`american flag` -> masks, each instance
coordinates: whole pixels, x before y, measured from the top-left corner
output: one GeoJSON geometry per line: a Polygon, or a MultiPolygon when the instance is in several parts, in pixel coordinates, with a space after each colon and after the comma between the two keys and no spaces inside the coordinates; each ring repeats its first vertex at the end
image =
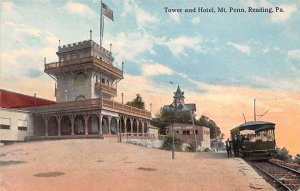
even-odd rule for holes
{"type": "Polygon", "coordinates": [[[114,21],[113,14],[113,12],[106,4],[102,3],[102,7],[103,15],[107,16],[107,17],[113,21],[114,21]]]}

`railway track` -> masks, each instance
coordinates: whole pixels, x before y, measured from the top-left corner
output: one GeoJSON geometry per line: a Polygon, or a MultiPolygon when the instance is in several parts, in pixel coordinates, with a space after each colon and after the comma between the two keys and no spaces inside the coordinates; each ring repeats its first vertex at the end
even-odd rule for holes
{"type": "Polygon", "coordinates": [[[249,163],[264,174],[270,179],[278,185],[276,188],[279,190],[285,190],[296,191],[300,190],[300,172],[296,170],[283,165],[277,164],[273,162],[269,161],[249,161],[249,163]]]}

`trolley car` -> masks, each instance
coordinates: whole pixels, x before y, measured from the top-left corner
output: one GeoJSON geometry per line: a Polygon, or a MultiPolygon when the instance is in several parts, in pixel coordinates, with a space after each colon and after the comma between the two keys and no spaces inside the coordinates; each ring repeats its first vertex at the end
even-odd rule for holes
{"type": "Polygon", "coordinates": [[[230,132],[232,141],[238,141],[238,149],[241,156],[242,157],[248,160],[263,160],[272,158],[272,154],[276,152],[275,129],[275,124],[270,122],[258,121],[251,121],[242,124],[234,128],[230,132]]]}

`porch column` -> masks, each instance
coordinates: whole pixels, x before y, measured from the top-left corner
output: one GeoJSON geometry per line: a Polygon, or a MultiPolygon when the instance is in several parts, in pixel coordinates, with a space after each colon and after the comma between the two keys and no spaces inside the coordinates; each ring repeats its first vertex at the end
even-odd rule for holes
{"type": "Polygon", "coordinates": [[[58,125],[58,136],[61,136],[61,122],[62,116],[58,115],[56,117],[55,115],[58,125]]]}
{"type": "Polygon", "coordinates": [[[143,120],[142,120],[141,119],[142,125],[142,131],[144,137],[145,135],[144,122],[143,120]]]}
{"type": "Polygon", "coordinates": [[[131,127],[130,125],[131,129],[131,133],[130,131],[132,137],[133,129],[133,120],[134,119],[130,118],[130,123],[131,127]]]}
{"type": "Polygon", "coordinates": [[[45,124],[45,136],[48,136],[48,124],[49,116],[46,115],[44,116],[43,117],[45,124]]]}
{"type": "Polygon", "coordinates": [[[126,125],[127,119],[127,117],[123,117],[124,127],[125,131],[124,129],[125,134],[127,134],[127,125],[126,127],[127,123],[126,125]]]}
{"type": "Polygon", "coordinates": [[[122,133],[121,128],[119,126],[119,118],[117,116],[116,120],[117,124],[116,123],[117,127],[117,134],[120,133],[122,133]]]}
{"type": "Polygon", "coordinates": [[[139,126],[140,120],[138,119],[136,119],[137,129],[137,133],[136,131],[137,135],[138,137],[139,135],[139,126]]]}
{"type": "Polygon", "coordinates": [[[74,135],[74,122],[76,115],[71,114],[70,116],[69,114],[69,116],[71,123],[71,135],[74,135]]]}
{"type": "Polygon", "coordinates": [[[89,114],[83,114],[84,119],[85,123],[85,127],[84,132],[85,135],[88,135],[88,122],[89,114]]]}
{"type": "Polygon", "coordinates": [[[108,116],[108,126],[109,134],[111,134],[111,116],[108,116]]]}
{"type": "Polygon", "coordinates": [[[103,134],[102,120],[102,113],[100,113],[102,112],[98,113],[99,125],[99,134],[103,134]]]}

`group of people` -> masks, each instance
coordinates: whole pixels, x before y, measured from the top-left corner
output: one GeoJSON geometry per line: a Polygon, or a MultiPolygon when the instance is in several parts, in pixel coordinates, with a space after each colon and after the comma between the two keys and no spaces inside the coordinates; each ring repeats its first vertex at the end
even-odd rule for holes
{"type": "Polygon", "coordinates": [[[232,157],[232,150],[233,148],[234,156],[237,157],[239,156],[239,150],[240,142],[237,136],[236,135],[232,141],[229,140],[229,137],[225,143],[226,145],[226,149],[228,157],[228,158],[231,157],[232,157]]]}

